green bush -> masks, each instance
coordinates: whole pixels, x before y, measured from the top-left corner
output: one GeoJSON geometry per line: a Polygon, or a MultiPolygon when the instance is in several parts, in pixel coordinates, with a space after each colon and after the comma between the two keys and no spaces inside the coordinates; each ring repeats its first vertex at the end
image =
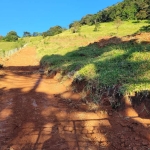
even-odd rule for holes
{"type": "Polygon", "coordinates": [[[19,37],[15,31],[11,31],[8,33],[7,34],[4,39],[5,41],[12,42],[17,41],[19,37]]]}

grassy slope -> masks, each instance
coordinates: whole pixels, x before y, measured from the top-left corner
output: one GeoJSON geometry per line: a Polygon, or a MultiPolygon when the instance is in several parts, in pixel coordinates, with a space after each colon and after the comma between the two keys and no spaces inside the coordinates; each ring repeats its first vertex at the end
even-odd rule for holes
{"type": "MultiPolygon", "coordinates": [[[[136,21],[123,21],[119,28],[119,30],[118,34],[115,33],[117,33],[115,24],[114,23],[114,22],[105,23],[101,23],[100,26],[99,31],[97,32],[93,32],[94,28],[94,26],[88,26],[86,25],[81,28],[81,33],[82,35],[86,35],[87,37],[92,36],[93,38],[101,36],[115,35],[120,36],[124,36],[133,34],[137,32],[142,26],[147,25],[148,25],[147,21],[141,21],[138,23],[132,23],[136,21]]],[[[61,36],[72,35],[70,31],[68,30],[64,32],[61,35],[61,36]]]]}
{"type": "Polygon", "coordinates": [[[10,50],[16,48],[16,42],[0,42],[0,50],[7,50],[5,51],[10,50]]]}
{"type": "Polygon", "coordinates": [[[0,42],[0,51],[3,51],[1,50],[6,51],[11,50],[17,48],[18,48],[24,45],[25,42],[23,40],[19,39],[18,41],[14,42],[0,42]]]}
{"type": "MultiPolygon", "coordinates": [[[[41,63],[49,65],[51,68],[60,69],[66,72],[75,71],[74,78],[78,78],[80,79],[85,78],[90,81],[94,82],[98,84],[98,86],[104,87],[113,86],[117,84],[122,84],[121,92],[125,93],[129,93],[135,91],[150,90],[150,46],[140,43],[130,43],[114,45],[112,44],[103,48],[99,48],[94,44],[88,44],[92,43],[98,39],[103,36],[113,35],[117,32],[113,23],[101,23],[100,27],[99,32],[93,32],[94,26],[82,26],[80,33],[73,34],[68,30],[59,35],[52,37],[48,37],[44,39],[38,37],[38,39],[34,38],[30,39],[31,45],[35,45],[37,49],[38,53],[38,57],[41,59],[41,63]]],[[[125,22],[120,26],[118,34],[118,40],[120,36],[130,35],[136,33],[141,27],[147,25],[144,21],[137,23],[132,23],[132,21],[127,21],[129,22],[125,22]]]]}

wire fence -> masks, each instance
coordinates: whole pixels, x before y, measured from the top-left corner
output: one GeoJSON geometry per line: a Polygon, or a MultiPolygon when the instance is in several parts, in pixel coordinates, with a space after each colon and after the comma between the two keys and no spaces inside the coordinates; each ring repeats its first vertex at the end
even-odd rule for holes
{"type": "Polygon", "coordinates": [[[4,50],[0,50],[0,58],[5,58],[9,57],[21,49],[27,45],[26,43],[25,45],[19,48],[17,48],[10,50],[6,51],[4,50]]]}

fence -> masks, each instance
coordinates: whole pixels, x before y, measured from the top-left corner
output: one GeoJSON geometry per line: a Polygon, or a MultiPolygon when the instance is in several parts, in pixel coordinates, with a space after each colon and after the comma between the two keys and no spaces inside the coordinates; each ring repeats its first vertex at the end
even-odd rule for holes
{"type": "Polygon", "coordinates": [[[26,46],[28,44],[25,44],[25,45],[19,48],[17,48],[10,50],[6,51],[4,50],[0,50],[0,58],[5,58],[9,57],[18,51],[22,48],[26,46]]]}

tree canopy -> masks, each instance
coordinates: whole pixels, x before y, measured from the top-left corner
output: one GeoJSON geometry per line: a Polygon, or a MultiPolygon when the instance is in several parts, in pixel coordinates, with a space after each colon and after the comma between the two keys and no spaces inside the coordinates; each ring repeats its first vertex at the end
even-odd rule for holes
{"type": "Polygon", "coordinates": [[[36,36],[40,36],[42,34],[38,32],[33,32],[32,36],[35,37],[36,36]]]}
{"type": "Polygon", "coordinates": [[[76,33],[80,31],[81,24],[77,21],[74,21],[73,23],[69,25],[69,28],[71,28],[72,33],[76,33]]]}
{"type": "Polygon", "coordinates": [[[44,32],[43,32],[42,36],[43,34],[43,37],[50,36],[54,36],[54,35],[62,33],[65,29],[60,26],[53,26],[55,27],[51,27],[48,31],[44,32]]]}
{"type": "Polygon", "coordinates": [[[23,33],[23,37],[30,37],[31,35],[31,33],[26,31],[23,33]]]}
{"type": "MultiPolygon", "coordinates": [[[[97,23],[95,22],[107,22],[116,20],[116,18],[120,18],[122,20],[141,20],[150,19],[150,0],[125,0],[122,2],[118,3],[115,5],[108,7],[105,9],[95,14],[89,14],[83,17],[82,17],[80,21],[77,21],[82,25],[93,25],[97,23]]],[[[72,22],[69,27],[73,24],[72,22]]]]}
{"type": "Polygon", "coordinates": [[[16,41],[18,40],[19,36],[18,37],[17,32],[13,31],[9,31],[11,32],[8,32],[6,36],[5,35],[4,40],[9,42],[16,41]]]}

